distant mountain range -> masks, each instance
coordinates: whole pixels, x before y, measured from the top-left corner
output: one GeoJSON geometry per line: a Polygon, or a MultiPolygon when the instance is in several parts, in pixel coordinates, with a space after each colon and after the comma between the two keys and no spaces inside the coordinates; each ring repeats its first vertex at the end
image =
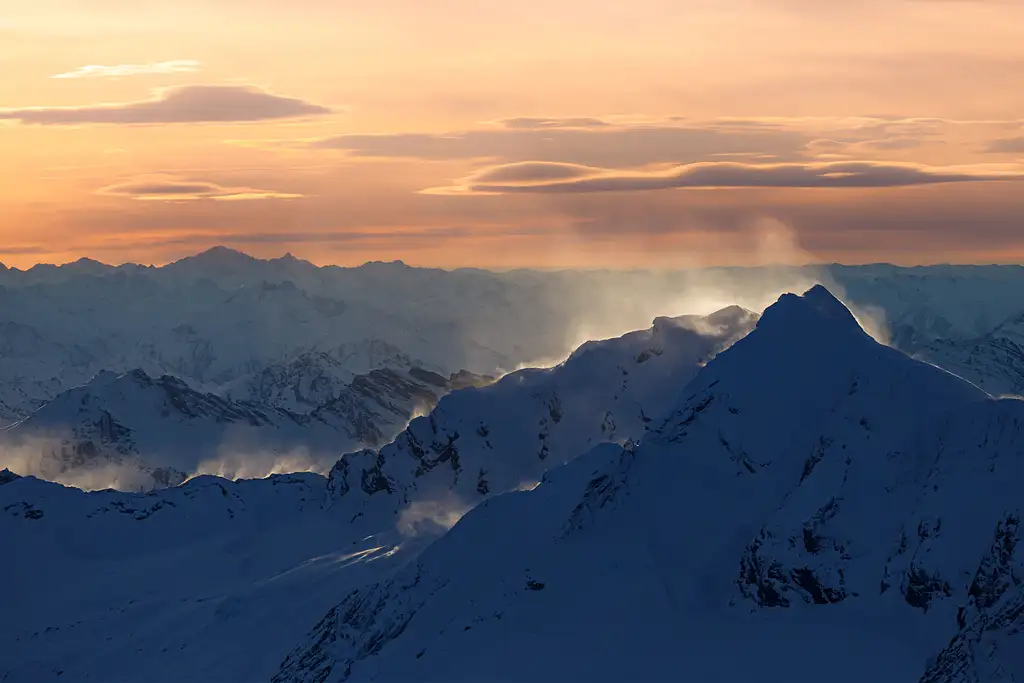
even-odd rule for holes
{"type": "Polygon", "coordinates": [[[133,265],[108,266],[86,258],[63,266],[39,265],[25,271],[0,267],[0,422],[20,420],[62,391],[84,384],[101,371],[127,372],[140,368],[152,376],[174,375],[198,390],[250,399],[259,396],[268,373],[292,374],[314,355],[328,356],[350,378],[377,368],[419,366],[445,375],[462,370],[492,375],[545,360],[557,362],[585,340],[613,337],[645,326],[655,317],[708,312],[735,303],[759,312],[782,292],[824,282],[855,309],[889,328],[896,346],[913,352],[935,340],[962,340],[983,336],[1024,311],[1024,269],[1014,266],[943,266],[904,268],[886,265],[785,268],[718,268],[669,272],[613,271],[515,271],[500,273],[471,269],[447,271],[376,262],[354,268],[318,267],[290,255],[264,261],[221,246],[161,267],[133,265]]]}
{"type": "Polygon", "coordinates": [[[1010,319],[986,334],[962,339],[935,339],[916,348],[915,356],[933,363],[969,380],[993,395],[1024,395],[1024,314],[1010,319]]]}

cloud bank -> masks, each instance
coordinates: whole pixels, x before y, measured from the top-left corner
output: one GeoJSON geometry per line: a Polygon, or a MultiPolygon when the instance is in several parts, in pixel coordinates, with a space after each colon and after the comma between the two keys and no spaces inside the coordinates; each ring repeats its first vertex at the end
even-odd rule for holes
{"type": "Polygon", "coordinates": [[[68,107],[37,107],[14,109],[0,109],[0,120],[14,120],[26,124],[52,125],[103,124],[155,124],[248,122],[325,115],[331,113],[330,109],[295,98],[280,96],[252,86],[211,85],[189,85],[159,91],[153,99],[116,104],[104,104],[68,107]]]}
{"type": "Polygon", "coordinates": [[[425,190],[428,194],[590,193],[597,192],[618,192],[697,188],[878,188],[965,182],[1024,180],[1024,172],[951,167],[947,168],[865,161],[850,162],[753,164],[730,162],[703,162],[677,166],[665,171],[624,171],[553,162],[528,162],[500,165],[486,168],[466,178],[459,185],[425,190]]]}
{"type": "Polygon", "coordinates": [[[663,121],[652,123],[615,123],[598,119],[554,119],[516,118],[499,121],[494,127],[474,129],[441,134],[425,133],[344,134],[302,143],[311,149],[343,151],[352,157],[446,161],[481,159],[504,162],[525,161],[547,161],[599,166],[626,167],[657,163],[686,163],[724,154],[767,156],[775,160],[794,160],[803,156],[808,137],[805,132],[769,126],[723,127],[714,123],[685,125],[663,121]]]}

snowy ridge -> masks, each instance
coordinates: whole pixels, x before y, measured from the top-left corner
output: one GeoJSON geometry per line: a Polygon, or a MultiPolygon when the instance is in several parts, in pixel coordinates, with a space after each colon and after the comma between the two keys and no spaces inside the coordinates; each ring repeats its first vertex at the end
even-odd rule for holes
{"type": "Polygon", "coordinates": [[[708,363],[689,384],[673,412],[634,447],[606,444],[545,475],[537,489],[490,498],[465,515],[453,529],[394,577],[357,589],[334,608],[283,663],[274,683],[361,681],[676,680],[860,681],[875,680],[939,683],[1010,680],[1024,676],[1018,642],[1022,600],[1018,544],[1024,403],[994,399],[956,376],[873,342],[825,288],[815,287],[802,297],[786,295],[766,311],[754,331],[708,363]],[[722,642],[743,643],[743,658],[724,654],[722,642]]]}
{"type": "Polygon", "coordinates": [[[642,438],[650,423],[660,416],[700,366],[743,336],[754,326],[758,315],[734,306],[708,316],[658,318],[650,329],[631,333],[619,338],[586,343],[560,365],[550,369],[530,369],[511,373],[492,385],[455,392],[443,397],[428,416],[418,418],[379,452],[366,451],[345,455],[330,473],[331,489],[353,514],[360,514],[367,506],[399,508],[410,504],[463,511],[486,496],[537,482],[545,471],[603,442],[623,443],[642,438]]]}
{"type": "Polygon", "coordinates": [[[303,352],[287,361],[273,364],[257,372],[234,381],[219,392],[226,397],[284,409],[298,413],[307,413],[336,397],[359,375],[378,369],[406,370],[423,365],[384,341],[371,339],[355,344],[345,345],[326,351],[303,352]]]}

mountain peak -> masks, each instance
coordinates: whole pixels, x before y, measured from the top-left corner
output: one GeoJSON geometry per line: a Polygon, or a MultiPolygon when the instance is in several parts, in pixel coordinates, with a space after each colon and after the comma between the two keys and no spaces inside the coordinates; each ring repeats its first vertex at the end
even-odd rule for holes
{"type": "Polygon", "coordinates": [[[236,259],[240,257],[248,260],[254,258],[235,249],[221,245],[216,245],[196,255],[196,258],[204,257],[205,258],[214,258],[219,259],[223,258],[236,259]]]}
{"type": "Polygon", "coordinates": [[[96,260],[88,257],[82,257],[77,260],[59,267],[80,272],[91,272],[104,271],[113,267],[96,260]]]}
{"type": "Polygon", "coordinates": [[[791,333],[804,329],[820,331],[825,329],[848,333],[854,332],[860,335],[866,335],[849,309],[826,288],[820,284],[816,284],[802,295],[796,295],[791,293],[783,294],[776,303],[766,309],[757,326],[761,330],[778,328],[787,330],[791,333]]]}
{"type": "Polygon", "coordinates": [[[287,268],[310,268],[314,269],[318,267],[306,259],[298,258],[289,251],[282,256],[269,259],[269,263],[276,266],[281,266],[287,268]]]}
{"type": "Polygon", "coordinates": [[[250,263],[256,261],[252,256],[228,247],[218,245],[204,251],[191,257],[182,260],[185,261],[191,261],[205,265],[215,267],[233,267],[239,265],[245,265],[250,263]]]}

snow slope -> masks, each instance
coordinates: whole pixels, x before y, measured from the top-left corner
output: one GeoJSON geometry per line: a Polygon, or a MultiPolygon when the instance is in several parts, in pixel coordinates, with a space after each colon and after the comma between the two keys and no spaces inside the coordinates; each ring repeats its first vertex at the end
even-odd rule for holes
{"type": "Polygon", "coordinates": [[[196,477],[181,486],[144,495],[110,491],[87,493],[25,476],[0,485],[0,536],[7,551],[0,562],[0,582],[5,587],[0,632],[0,679],[8,682],[99,681],[110,683],[266,680],[293,641],[334,602],[360,583],[385,576],[423,541],[399,537],[393,527],[374,529],[354,524],[324,508],[326,478],[315,474],[298,474],[235,482],[211,476],[196,477]]]}
{"type": "Polygon", "coordinates": [[[1017,641],[1022,601],[1018,541],[1024,403],[993,399],[966,381],[874,342],[826,289],[817,286],[801,297],[786,294],[763,314],[755,330],[706,365],[686,387],[674,409],[636,445],[605,444],[545,475],[537,489],[490,498],[465,515],[454,528],[393,577],[356,589],[327,614],[282,665],[274,683],[361,681],[670,681],[927,681],[931,683],[1016,680],[1024,675],[1017,641]]]}

